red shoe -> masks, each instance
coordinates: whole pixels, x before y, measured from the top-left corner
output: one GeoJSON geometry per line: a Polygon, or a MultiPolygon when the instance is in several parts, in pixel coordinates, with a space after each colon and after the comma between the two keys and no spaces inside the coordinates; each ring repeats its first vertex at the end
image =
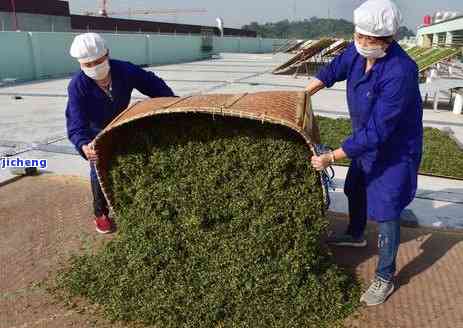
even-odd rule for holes
{"type": "Polygon", "coordinates": [[[101,215],[103,216],[96,217],[94,220],[96,227],[96,231],[102,234],[107,234],[112,232],[112,221],[109,219],[107,215],[101,215]]]}

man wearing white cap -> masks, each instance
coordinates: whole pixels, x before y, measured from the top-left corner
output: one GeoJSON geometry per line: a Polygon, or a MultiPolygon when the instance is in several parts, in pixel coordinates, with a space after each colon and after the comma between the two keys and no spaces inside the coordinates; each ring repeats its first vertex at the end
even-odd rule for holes
{"type": "Polygon", "coordinates": [[[152,97],[174,96],[173,92],[164,81],[151,72],[146,71],[130,63],[117,60],[109,59],[109,51],[102,37],[95,33],[86,33],[77,36],[73,41],[70,51],[71,56],[77,59],[80,64],[80,69],[73,77],[68,87],[68,102],[66,110],[66,118],[68,137],[82,156],[90,162],[90,174],[93,197],[96,230],[100,233],[108,233],[113,231],[114,226],[108,215],[108,207],[97,178],[94,163],[97,159],[97,155],[93,149],[92,141],[101,130],[129,105],[133,88],[147,96],[152,97]]]}
{"type": "Polygon", "coordinates": [[[401,15],[396,5],[388,0],[368,0],[354,11],[354,22],[355,26],[354,43],[317,74],[316,78],[307,86],[307,91],[312,94],[339,81],[347,80],[347,98],[353,133],[343,142],[341,147],[327,154],[312,157],[312,165],[318,170],[322,170],[336,161],[347,157],[352,160],[346,179],[344,190],[348,198],[350,222],[345,234],[336,235],[328,239],[329,243],[339,246],[365,247],[367,243],[364,237],[365,226],[368,218],[377,222],[378,230],[378,248],[379,258],[374,281],[360,299],[368,305],[382,304],[394,290],[393,278],[396,270],[396,258],[400,242],[400,216],[402,211],[413,199],[416,194],[418,169],[421,161],[423,133],[422,124],[422,106],[419,88],[417,65],[403,50],[393,38],[397,32],[401,22],[401,15]]]}

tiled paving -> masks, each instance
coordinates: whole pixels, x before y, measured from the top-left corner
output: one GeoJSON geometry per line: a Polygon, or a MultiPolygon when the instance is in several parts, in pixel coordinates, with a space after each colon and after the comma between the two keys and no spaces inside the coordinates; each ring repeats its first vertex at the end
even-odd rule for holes
{"type": "MultiPolygon", "coordinates": [[[[85,314],[55,301],[37,282],[50,277],[60,268],[72,252],[78,252],[85,246],[94,247],[99,241],[112,237],[98,235],[94,232],[91,217],[90,187],[87,181],[80,178],[44,175],[24,178],[0,187],[0,223],[0,301],[0,328],[125,327],[119,323],[108,323],[93,313],[91,306],[85,314]]],[[[371,308],[362,308],[346,322],[346,327],[385,328],[463,328],[463,234],[408,228],[402,228],[402,239],[398,257],[397,290],[385,304],[371,308]]],[[[332,248],[338,263],[355,271],[361,281],[366,285],[373,276],[376,263],[376,228],[372,224],[368,228],[369,247],[362,249],[350,249],[332,248]]],[[[329,214],[333,230],[342,231],[346,223],[346,216],[329,214]]]]}

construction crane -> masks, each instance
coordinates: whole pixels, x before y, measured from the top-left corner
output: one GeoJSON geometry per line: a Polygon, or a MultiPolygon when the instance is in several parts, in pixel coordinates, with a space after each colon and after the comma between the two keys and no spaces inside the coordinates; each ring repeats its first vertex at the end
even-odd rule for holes
{"type": "Polygon", "coordinates": [[[171,9],[149,10],[130,10],[126,11],[114,12],[108,11],[108,0],[99,0],[100,8],[98,13],[89,11],[84,12],[85,15],[92,16],[100,16],[104,17],[126,15],[130,16],[135,15],[168,15],[189,14],[200,14],[207,13],[207,9],[171,9]]]}
{"type": "Polygon", "coordinates": [[[108,17],[107,8],[107,0],[101,0],[100,3],[101,5],[99,13],[101,16],[108,17]]]}

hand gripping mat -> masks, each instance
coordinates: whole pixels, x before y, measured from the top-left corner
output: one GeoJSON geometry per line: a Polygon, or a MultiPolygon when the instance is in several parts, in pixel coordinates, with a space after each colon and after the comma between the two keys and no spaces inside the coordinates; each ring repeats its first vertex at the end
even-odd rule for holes
{"type": "Polygon", "coordinates": [[[237,117],[248,120],[253,120],[286,126],[301,135],[313,152],[313,145],[320,142],[319,132],[311,106],[310,96],[305,92],[280,91],[238,94],[222,94],[200,95],[185,97],[169,97],[155,98],[136,103],[125,110],[119,115],[95,138],[94,145],[98,155],[98,161],[96,165],[97,174],[104,194],[110,207],[114,196],[109,186],[108,179],[108,174],[114,150],[112,145],[123,143],[130,135],[124,128],[127,123],[137,121],[153,120],[160,115],[167,115],[175,113],[203,113],[211,115],[211,124],[213,124],[212,118],[217,115],[232,117],[237,117]]]}

